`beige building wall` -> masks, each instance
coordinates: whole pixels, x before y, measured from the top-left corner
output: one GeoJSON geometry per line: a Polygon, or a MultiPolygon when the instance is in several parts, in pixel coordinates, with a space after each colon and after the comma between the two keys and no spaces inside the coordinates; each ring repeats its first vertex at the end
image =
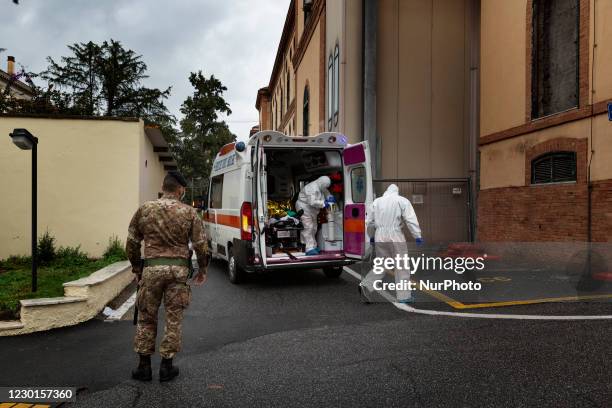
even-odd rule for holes
{"type": "Polygon", "coordinates": [[[296,100],[297,124],[296,135],[303,135],[303,112],[304,90],[307,83],[309,87],[309,135],[312,136],[325,130],[325,118],[319,116],[320,96],[320,90],[321,82],[324,78],[320,79],[321,27],[321,21],[319,21],[316,26],[311,39],[300,63],[296,70],[297,96],[296,100]]]}
{"type": "Polygon", "coordinates": [[[362,21],[363,17],[362,10],[362,2],[347,0],[326,1],[326,42],[325,65],[326,80],[325,107],[325,125],[327,130],[342,132],[347,136],[349,143],[356,143],[363,140],[362,129],[363,90],[362,49],[362,21]],[[332,127],[330,130],[328,120],[329,108],[328,89],[330,82],[328,75],[328,58],[334,53],[335,45],[339,44],[340,60],[339,116],[337,125],[332,122],[332,127]]]}
{"type": "Polygon", "coordinates": [[[526,34],[527,30],[526,19],[527,0],[481,0],[481,135],[485,135],[520,125],[525,122],[526,112],[526,34]]]}
{"type": "Polygon", "coordinates": [[[470,23],[468,16],[469,0],[379,0],[379,12],[377,46],[377,124],[382,146],[382,176],[386,178],[406,177],[415,178],[444,177],[464,177],[468,175],[468,139],[467,122],[469,118],[469,53],[470,41],[467,28],[470,23]]]}
{"type": "Polygon", "coordinates": [[[594,61],[594,94],[594,103],[605,101],[612,99],[612,77],[611,73],[612,55],[612,24],[610,24],[612,17],[612,1],[606,0],[599,0],[595,1],[591,0],[591,28],[595,22],[595,28],[594,33],[597,44],[594,61]]]}
{"type": "Polygon", "coordinates": [[[156,200],[161,192],[161,188],[165,174],[164,163],[160,161],[158,154],[154,152],[154,147],[149,138],[146,136],[144,126],[139,129],[140,152],[141,158],[139,164],[139,177],[141,186],[140,189],[139,203],[143,203],[147,201],[156,200]]]}
{"type": "Polygon", "coordinates": [[[48,230],[57,238],[57,245],[68,246],[81,245],[82,250],[95,257],[101,256],[107,245],[109,237],[116,236],[124,242],[127,232],[127,227],[134,212],[143,200],[157,197],[164,171],[145,136],[142,121],[19,118],[1,117],[0,123],[0,165],[0,190],[4,192],[0,210],[0,259],[12,255],[25,255],[30,253],[31,188],[31,152],[19,150],[7,135],[15,128],[25,128],[38,137],[38,229],[39,235],[48,230]],[[145,171],[143,159],[148,161],[145,171]]]}

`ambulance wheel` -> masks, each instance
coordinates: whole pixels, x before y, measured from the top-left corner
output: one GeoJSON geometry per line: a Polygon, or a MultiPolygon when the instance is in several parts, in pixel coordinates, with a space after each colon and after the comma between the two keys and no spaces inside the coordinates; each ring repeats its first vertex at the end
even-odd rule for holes
{"type": "Polygon", "coordinates": [[[244,273],[239,267],[233,254],[233,250],[229,247],[228,254],[228,271],[229,281],[234,284],[240,284],[244,279],[244,273]]]}
{"type": "Polygon", "coordinates": [[[324,273],[327,277],[331,279],[335,279],[339,277],[342,273],[343,269],[342,267],[328,267],[323,269],[324,273]]]}

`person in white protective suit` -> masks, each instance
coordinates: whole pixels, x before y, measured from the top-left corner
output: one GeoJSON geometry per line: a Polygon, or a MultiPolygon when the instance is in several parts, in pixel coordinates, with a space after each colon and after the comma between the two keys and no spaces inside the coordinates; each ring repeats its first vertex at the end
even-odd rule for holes
{"type": "Polygon", "coordinates": [[[305,185],[299,193],[296,205],[296,211],[303,210],[303,214],[301,218],[303,226],[301,233],[301,240],[305,245],[306,255],[317,255],[320,251],[317,247],[315,235],[317,231],[317,219],[320,209],[328,207],[331,202],[335,201],[328,189],[331,183],[330,177],[322,176],[317,179],[305,185]]]}
{"type": "MultiPolygon", "coordinates": [[[[402,229],[404,223],[418,246],[423,244],[420,226],[411,202],[406,198],[399,195],[399,189],[395,184],[391,184],[387,189],[382,197],[375,199],[371,209],[368,213],[366,223],[369,237],[374,237],[376,248],[376,257],[383,258],[394,258],[399,254],[402,258],[408,253],[406,239],[402,229]]],[[[377,274],[372,269],[360,284],[360,292],[366,299],[370,299],[365,292],[371,293],[374,289],[374,281],[382,279],[385,274],[377,274]]],[[[387,272],[394,273],[396,284],[405,281],[406,287],[410,279],[410,269],[394,269],[387,272]]],[[[413,301],[411,290],[407,286],[406,290],[396,290],[396,300],[401,303],[409,303],[413,301]]]]}

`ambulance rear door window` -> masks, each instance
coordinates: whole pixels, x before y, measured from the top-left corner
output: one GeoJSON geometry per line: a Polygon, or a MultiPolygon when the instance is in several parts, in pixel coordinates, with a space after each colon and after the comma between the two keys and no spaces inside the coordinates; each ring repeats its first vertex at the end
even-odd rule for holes
{"type": "Polygon", "coordinates": [[[357,167],[352,169],[350,173],[351,181],[351,195],[353,203],[364,203],[366,199],[366,172],[364,167],[357,167]]]}
{"type": "Polygon", "coordinates": [[[219,176],[214,176],[211,180],[210,204],[210,208],[222,208],[222,203],[223,181],[223,175],[217,175],[219,176]]]}

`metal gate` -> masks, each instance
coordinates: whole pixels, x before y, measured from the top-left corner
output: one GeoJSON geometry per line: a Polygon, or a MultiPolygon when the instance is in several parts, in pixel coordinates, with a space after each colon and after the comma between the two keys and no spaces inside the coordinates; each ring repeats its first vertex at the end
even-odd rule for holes
{"type": "Polygon", "coordinates": [[[426,242],[440,244],[455,242],[472,242],[474,237],[474,227],[472,213],[471,183],[469,178],[447,178],[445,179],[384,179],[374,180],[374,187],[377,198],[381,196],[390,184],[396,184],[399,189],[399,193],[410,200],[415,210],[426,242]]]}

